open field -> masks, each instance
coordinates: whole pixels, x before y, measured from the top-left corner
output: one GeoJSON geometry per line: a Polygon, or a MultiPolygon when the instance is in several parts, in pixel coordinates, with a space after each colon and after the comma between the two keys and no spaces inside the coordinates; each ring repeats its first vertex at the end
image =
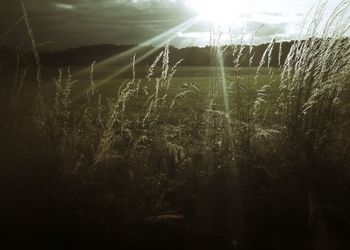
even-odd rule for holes
{"type": "MultiPolygon", "coordinates": [[[[169,95],[174,97],[181,92],[185,83],[192,83],[198,86],[195,98],[188,99],[184,100],[183,106],[194,107],[198,109],[207,109],[209,104],[208,100],[216,94],[220,94],[219,77],[220,73],[216,67],[182,67],[177,67],[175,75],[173,76],[169,90],[169,95]]],[[[271,68],[273,69],[261,68],[258,78],[254,78],[258,69],[255,67],[239,69],[239,78],[235,77],[234,69],[226,66],[225,70],[227,91],[232,90],[237,82],[242,86],[242,94],[247,97],[250,96],[252,101],[259,90],[265,85],[271,85],[267,92],[271,98],[276,98],[279,92],[280,75],[281,69],[271,68]]],[[[106,99],[113,98],[118,92],[120,86],[132,78],[132,69],[129,69],[121,75],[108,80],[104,80],[115,72],[119,71],[120,67],[107,66],[100,70],[94,71],[93,77],[99,92],[106,99]]],[[[78,80],[74,84],[71,91],[71,97],[74,103],[84,102],[86,98],[86,93],[90,87],[90,67],[72,67],[70,70],[72,74],[72,80],[78,80]]],[[[59,75],[59,68],[45,68],[43,73],[44,81],[42,84],[43,92],[47,99],[53,99],[56,90],[54,78],[59,75]]],[[[35,70],[33,67],[28,74],[28,79],[24,86],[25,93],[22,101],[27,104],[26,99],[31,100],[37,93],[37,85],[35,81],[35,70]]],[[[142,66],[136,67],[136,77],[135,81],[141,83],[146,81],[147,69],[142,66]]],[[[148,98],[139,98],[139,100],[135,100],[129,104],[131,109],[142,111],[148,98]]],[[[14,76],[7,76],[1,81],[8,82],[13,81],[14,76]]],[[[156,73],[155,77],[160,77],[161,72],[161,68],[156,68],[156,73]]],[[[230,95],[231,103],[235,102],[234,97],[230,95]]],[[[62,72],[67,72],[68,68],[64,68],[62,72]]],[[[140,90],[140,94],[144,94],[144,90],[140,90]]],[[[154,82],[148,87],[154,87],[154,82]]],[[[217,103],[223,102],[218,98],[217,103]]]]}
{"type": "MultiPolygon", "coordinates": [[[[343,212],[327,211],[327,220],[334,220],[333,216],[340,216],[346,234],[348,230],[345,217],[350,205],[342,199],[350,189],[346,182],[350,175],[346,167],[348,129],[344,126],[336,132],[334,144],[316,149],[317,153],[303,152],[303,145],[292,141],[285,128],[283,114],[276,113],[283,92],[281,86],[283,69],[251,68],[224,68],[226,88],[222,87],[222,72],[216,67],[177,67],[166,89],[156,80],[162,78],[163,68],[155,68],[151,79],[147,79],[147,69],[136,66],[134,80],[132,69],[120,76],[104,82],[116,69],[79,73],[83,69],[72,67],[70,79],[65,68],[60,77],[58,69],[44,68],[41,89],[42,104],[38,103],[38,90],[34,69],[30,70],[19,92],[4,87],[2,105],[5,122],[2,129],[3,167],[4,186],[13,190],[6,195],[15,197],[14,192],[26,194],[29,199],[16,199],[10,209],[24,215],[16,225],[32,225],[33,234],[41,233],[45,237],[62,237],[61,243],[75,239],[78,247],[90,239],[103,239],[117,246],[163,247],[169,245],[187,249],[200,245],[209,249],[219,246],[231,250],[232,240],[237,240],[243,249],[252,249],[258,241],[265,245],[261,249],[277,244],[277,248],[300,244],[306,247],[314,244],[307,227],[315,205],[324,210],[315,199],[321,199],[323,204],[333,204],[343,212]],[[340,157],[335,168],[331,156],[321,160],[318,150],[325,150],[340,157]],[[36,211],[24,208],[30,206],[43,209],[43,214],[34,216],[36,211]],[[332,184],[327,192],[322,191],[323,183],[332,184]],[[291,216],[296,216],[292,224],[285,225],[291,216]],[[289,240],[289,234],[299,237],[297,241],[289,240]],[[329,182],[323,179],[324,174],[330,177],[329,182]],[[343,146],[343,151],[332,151],[343,146]],[[8,98],[15,95],[16,99],[8,98]]],[[[20,229],[11,223],[19,218],[10,217],[9,235],[20,229]]],[[[348,105],[347,91],[344,87],[341,108],[348,105]]],[[[1,81],[13,84],[13,77],[5,76],[1,81]]]]}
{"type": "MultiPolygon", "coordinates": [[[[146,68],[137,63],[148,56],[135,54],[142,46],[128,46],[125,51],[112,55],[86,67],[49,67],[41,62],[42,55],[53,65],[54,54],[39,52],[24,2],[20,0],[22,15],[18,22],[23,22],[32,47],[32,55],[17,48],[0,61],[0,202],[0,235],[16,243],[16,239],[33,240],[46,248],[101,249],[164,249],[317,250],[350,250],[350,92],[350,55],[349,22],[342,10],[350,6],[350,0],[344,0],[329,18],[325,27],[320,25],[325,4],[316,5],[310,24],[301,35],[302,39],[289,42],[287,47],[273,39],[265,46],[244,45],[242,36],[241,45],[231,44],[224,51],[231,53],[229,67],[225,67],[225,55],[222,46],[217,45],[221,35],[220,31],[213,35],[203,57],[209,59],[211,67],[185,67],[172,61],[172,51],[167,42],[151,51],[158,51],[146,68]],[[112,66],[112,61],[129,56],[131,60],[124,66],[112,66]],[[246,65],[259,65],[256,67],[242,67],[246,65]]],[[[66,52],[60,58],[69,63],[71,53],[75,55],[75,62],[84,62],[93,46],[66,52]]],[[[67,4],[51,5],[66,10],[75,10],[75,6],[67,4]]]]}

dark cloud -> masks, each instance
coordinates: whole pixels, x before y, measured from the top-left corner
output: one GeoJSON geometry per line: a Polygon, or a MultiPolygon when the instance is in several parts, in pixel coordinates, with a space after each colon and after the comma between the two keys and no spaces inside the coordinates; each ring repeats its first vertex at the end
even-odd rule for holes
{"type": "MultiPolygon", "coordinates": [[[[40,42],[53,41],[45,48],[50,49],[55,49],[78,46],[86,44],[102,43],[125,44],[137,44],[160,34],[166,31],[190,18],[193,14],[181,4],[179,4],[175,1],[161,1],[153,0],[149,1],[103,0],[98,1],[88,0],[61,0],[57,1],[47,0],[26,0],[25,2],[32,26],[35,33],[36,39],[40,42]]],[[[12,26],[21,15],[19,1],[8,1],[2,2],[0,12],[0,34],[5,32],[8,28],[12,26]]],[[[13,32],[0,42],[7,45],[18,44],[26,40],[26,34],[22,24],[13,32]]]]}
{"type": "Polygon", "coordinates": [[[283,34],[284,34],[288,25],[288,23],[277,23],[275,24],[258,22],[250,21],[252,22],[247,22],[247,32],[253,33],[256,32],[256,35],[259,37],[270,37],[274,35],[283,34]]]}

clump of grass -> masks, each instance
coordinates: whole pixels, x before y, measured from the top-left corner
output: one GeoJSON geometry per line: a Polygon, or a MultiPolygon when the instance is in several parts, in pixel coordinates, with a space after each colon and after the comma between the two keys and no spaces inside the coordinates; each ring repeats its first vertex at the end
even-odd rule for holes
{"type": "Polygon", "coordinates": [[[349,29],[347,21],[343,21],[346,9],[350,6],[348,1],[343,1],[335,10],[327,22],[325,28],[317,32],[321,17],[319,13],[323,13],[323,4],[316,10],[314,26],[309,27],[307,35],[312,35],[307,40],[296,42],[293,47],[288,56],[282,73],[280,86],[281,94],[279,101],[282,108],[290,146],[294,142],[299,144],[299,150],[305,153],[304,157],[326,154],[323,150],[334,147],[332,136],[332,132],[333,128],[338,126],[342,96],[342,91],[348,84],[349,70],[347,66],[349,58],[349,40],[344,38],[349,29]]]}

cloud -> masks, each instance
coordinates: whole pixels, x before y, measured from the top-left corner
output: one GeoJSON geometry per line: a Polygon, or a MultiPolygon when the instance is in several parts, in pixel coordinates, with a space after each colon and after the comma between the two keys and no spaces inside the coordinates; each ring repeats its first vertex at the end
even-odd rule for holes
{"type": "Polygon", "coordinates": [[[247,31],[251,33],[256,32],[256,36],[269,36],[277,34],[284,34],[288,25],[288,23],[284,23],[268,24],[261,22],[256,22],[252,21],[247,23],[247,31]]]}
{"type": "MultiPolygon", "coordinates": [[[[130,44],[137,44],[160,34],[183,22],[190,17],[190,13],[180,5],[172,1],[144,1],[104,0],[100,1],[84,0],[61,0],[57,1],[39,0],[27,0],[25,2],[36,37],[39,42],[49,41],[55,41],[49,45],[49,49],[58,49],[64,47],[69,47],[97,43],[130,44]]],[[[12,25],[21,14],[17,1],[12,1],[3,3],[5,8],[1,8],[0,13],[0,32],[5,30],[12,25]]],[[[19,43],[26,39],[25,30],[21,27],[7,39],[7,44],[19,43]]]]}
{"type": "MultiPolygon", "coordinates": [[[[36,38],[40,43],[50,41],[44,48],[53,50],[90,44],[102,43],[123,44],[139,44],[160,34],[180,24],[196,15],[194,11],[185,5],[186,0],[67,0],[25,0],[30,19],[36,38]]],[[[230,30],[238,35],[242,32],[243,20],[248,21],[246,30],[249,35],[259,29],[257,40],[264,41],[275,35],[289,37],[295,32],[295,28],[303,19],[303,10],[295,3],[300,3],[305,0],[290,0],[286,1],[266,0],[265,6],[258,2],[258,8],[247,17],[242,14],[236,18],[237,22],[230,25],[230,30]],[[263,28],[258,28],[264,23],[263,28]]],[[[181,31],[184,35],[175,39],[175,45],[203,45],[207,40],[210,24],[201,21],[186,31],[181,31]],[[203,34],[203,38],[199,38],[200,34],[203,34]]],[[[14,24],[22,14],[19,5],[19,1],[9,0],[0,0],[0,35],[14,24]]],[[[23,22],[4,39],[0,40],[0,45],[16,46],[26,40],[25,46],[30,47],[23,22]]],[[[223,27],[224,32],[228,32],[228,27],[223,27]]],[[[336,0],[331,0],[332,6],[336,0]]]]}

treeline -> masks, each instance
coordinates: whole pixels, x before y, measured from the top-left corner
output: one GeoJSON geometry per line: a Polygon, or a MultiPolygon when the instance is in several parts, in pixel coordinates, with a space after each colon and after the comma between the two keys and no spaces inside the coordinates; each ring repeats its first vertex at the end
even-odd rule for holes
{"type": "MultiPolygon", "coordinates": [[[[138,59],[137,64],[146,66],[151,64],[162,49],[163,48],[155,48],[151,46],[138,47],[133,45],[115,45],[105,44],[103,45],[96,45],[84,46],[76,48],[53,52],[43,51],[40,52],[41,62],[44,66],[53,66],[57,67],[70,66],[85,66],[90,64],[94,61],[99,62],[109,59],[108,64],[112,65],[123,66],[130,62],[135,53],[138,59]]],[[[272,44],[268,44],[255,45],[251,47],[246,45],[226,46],[222,46],[224,66],[233,66],[234,62],[233,58],[237,58],[237,54],[241,53],[239,64],[244,67],[249,66],[258,66],[267,49],[272,44]]],[[[182,59],[181,66],[208,66],[212,65],[215,59],[212,52],[213,47],[208,46],[206,47],[192,47],[180,48],[170,47],[170,63],[173,64],[182,59]]],[[[288,41],[280,43],[274,43],[270,52],[265,55],[267,65],[267,56],[269,56],[269,63],[271,67],[277,67],[285,62],[287,56],[292,46],[297,41],[288,41]]],[[[3,66],[11,66],[16,65],[17,52],[8,48],[2,47],[0,50],[0,56],[3,66]]],[[[22,52],[22,63],[32,64],[34,61],[31,52],[22,52]]],[[[344,38],[344,43],[345,41],[349,38],[344,38]]]]}

